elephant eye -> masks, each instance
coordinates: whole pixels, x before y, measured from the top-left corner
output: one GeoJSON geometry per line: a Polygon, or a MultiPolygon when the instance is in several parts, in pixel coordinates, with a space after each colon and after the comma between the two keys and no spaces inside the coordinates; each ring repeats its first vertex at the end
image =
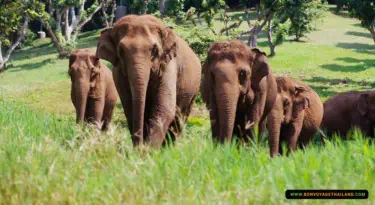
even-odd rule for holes
{"type": "Polygon", "coordinates": [[[285,98],[283,103],[285,107],[286,106],[289,105],[289,100],[285,98]]]}
{"type": "Polygon", "coordinates": [[[158,49],[156,44],[155,44],[152,49],[151,54],[153,57],[157,57],[158,55],[158,49]]]}
{"type": "Polygon", "coordinates": [[[244,84],[246,80],[246,71],[243,69],[240,70],[238,76],[239,74],[239,79],[241,84],[244,84]]]}

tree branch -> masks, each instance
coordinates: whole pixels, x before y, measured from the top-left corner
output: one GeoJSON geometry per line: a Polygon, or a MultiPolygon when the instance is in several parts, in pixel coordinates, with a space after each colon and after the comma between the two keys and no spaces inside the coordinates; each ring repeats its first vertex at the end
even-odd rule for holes
{"type": "Polygon", "coordinates": [[[57,50],[60,58],[64,58],[68,56],[69,55],[68,53],[63,46],[59,41],[52,29],[48,21],[43,20],[43,18],[40,18],[40,20],[45,28],[46,28],[47,32],[50,37],[52,41],[52,42],[57,50]]]}
{"type": "MultiPolygon", "coordinates": [[[[16,41],[14,42],[13,43],[9,49],[8,49],[6,54],[5,57],[2,57],[2,61],[0,63],[0,70],[4,70],[5,69],[5,65],[9,59],[10,57],[10,56],[14,50],[20,43],[23,40],[26,33],[26,30],[28,26],[29,20],[29,18],[28,17],[24,17],[24,21],[22,26],[19,31],[19,34],[16,41]]],[[[1,47],[1,43],[0,45],[1,47]]]]}
{"type": "Polygon", "coordinates": [[[232,24],[226,28],[224,28],[220,30],[220,34],[221,34],[232,29],[237,28],[241,25],[243,21],[241,20],[238,22],[236,22],[232,24]]]}
{"type": "MultiPolygon", "coordinates": [[[[97,8],[82,22],[80,22],[76,30],[76,32],[81,30],[83,26],[89,22],[92,18],[103,6],[108,4],[108,1],[107,4],[104,4],[102,1],[97,8]]],[[[111,2],[110,0],[109,2],[111,2]]]]}

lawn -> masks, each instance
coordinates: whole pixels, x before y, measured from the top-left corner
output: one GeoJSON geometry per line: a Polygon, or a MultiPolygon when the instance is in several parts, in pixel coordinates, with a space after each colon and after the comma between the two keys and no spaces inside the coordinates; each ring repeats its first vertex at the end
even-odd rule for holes
{"type": "MultiPolygon", "coordinates": [[[[362,138],[358,132],[353,135],[355,140],[347,142],[328,142],[324,147],[316,143],[304,151],[300,150],[288,158],[284,156],[270,159],[267,145],[265,140],[246,147],[231,145],[215,146],[210,139],[210,129],[206,110],[203,105],[196,105],[192,116],[185,130],[183,139],[174,145],[161,150],[151,150],[137,151],[132,146],[120,103],[116,108],[113,130],[108,133],[99,133],[88,127],[79,129],[75,125],[74,109],[70,99],[70,80],[67,74],[69,60],[58,59],[54,49],[47,39],[35,41],[34,46],[17,52],[12,59],[13,67],[0,74],[0,204],[219,204],[318,204],[322,203],[335,204],[375,204],[375,145],[362,138]],[[291,201],[285,199],[285,189],[369,189],[370,199],[361,201],[331,201],[315,200],[291,201]]],[[[349,18],[345,12],[339,15],[328,12],[323,22],[317,24],[317,30],[308,35],[302,42],[288,41],[277,48],[277,55],[269,59],[272,70],[276,75],[288,75],[304,81],[317,91],[323,101],[335,94],[343,91],[371,89],[375,88],[375,46],[367,30],[360,27],[359,21],[349,18]]],[[[83,33],[80,37],[78,48],[89,47],[95,49],[99,31],[83,33]]],[[[262,33],[259,43],[261,49],[268,52],[265,36],[262,33]]],[[[241,16],[241,12],[233,12],[233,16],[241,16]]]]}

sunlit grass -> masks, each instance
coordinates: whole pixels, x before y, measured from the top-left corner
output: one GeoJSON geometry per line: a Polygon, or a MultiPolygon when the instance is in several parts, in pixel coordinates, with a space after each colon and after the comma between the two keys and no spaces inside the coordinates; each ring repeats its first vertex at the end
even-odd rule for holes
{"type": "MultiPolygon", "coordinates": [[[[120,203],[133,204],[158,204],[163,203],[204,204],[216,202],[242,204],[277,204],[290,203],[285,198],[285,189],[368,189],[370,193],[370,201],[374,200],[371,194],[375,191],[375,145],[358,135],[354,141],[344,142],[340,141],[326,142],[325,146],[315,145],[309,147],[304,151],[300,150],[288,157],[284,156],[270,159],[267,145],[263,142],[257,146],[215,145],[210,138],[209,126],[205,123],[201,126],[196,125],[188,127],[183,138],[174,145],[160,150],[150,150],[138,151],[133,148],[127,131],[115,126],[114,131],[106,134],[97,132],[89,128],[78,129],[71,118],[63,118],[48,114],[38,114],[21,104],[2,100],[0,104],[0,182],[0,201],[5,204],[54,204],[58,203],[79,204],[116,204],[120,203]]],[[[331,204],[351,203],[349,201],[325,201],[331,204]]],[[[317,204],[323,201],[305,201],[304,203],[317,204]]]]}

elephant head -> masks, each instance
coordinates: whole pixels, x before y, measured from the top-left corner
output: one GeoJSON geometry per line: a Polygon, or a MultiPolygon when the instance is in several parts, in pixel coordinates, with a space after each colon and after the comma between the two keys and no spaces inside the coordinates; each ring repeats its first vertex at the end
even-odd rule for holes
{"type": "Polygon", "coordinates": [[[294,83],[291,82],[282,77],[278,77],[276,81],[277,81],[278,87],[278,95],[280,95],[280,100],[282,100],[284,120],[284,124],[288,124],[293,121],[298,117],[301,112],[310,107],[310,99],[307,90],[307,88],[301,85],[294,83]]]}
{"type": "Polygon", "coordinates": [[[254,98],[254,92],[253,87],[257,88],[261,79],[267,75],[270,71],[264,54],[257,49],[252,50],[242,42],[237,40],[224,41],[213,44],[209,50],[207,59],[203,66],[202,98],[210,111],[213,136],[219,137],[219,141],[230,141],[233,133],[236,114],[237,106],[248,102],[251,104],[254,98]]]}
{"type": "Polygon", "coordinates": [[[174,31],[171,27],[167,27],[158,19],[149,15],[138,16],[134,15],[128,15],[116,22],[113,28],[107,29],[101,32],[100,39],[97,48],[97,57],[110,61],[120,72],[113,75],[121,75],[121,77],[117,76],[117,78],[129,82],[130,90],[132,97],[132,108],[133,112],[132,129],[133,135],[137,138],[143,138],[144,117],[146,96],[147,88],[150,80],[159,78],[170,61],[176,56],[177,50],[176,35],[174,31]]]}
{"type": "Polygon", "coordinates": [[[100,96],[100,86],[99,82],[100,74],[100,69],[101,65],[99,60],[92,52],[87,49],[78,49],[70,56],[68,73],[71,79],[72,83],[72,97],[73,103],[76,109],[77,123],[78,123],[84,120],[85,111],[86,107],[87,99],[89,95],[94,98],[97,96],[100,96]]]}
{"type": "Polygon", "coordinates": [[[362,93],[359,98],[358,103],[357,109],[361,116],[365,117],[366,118],[372,122],[375,123],[375,93],[373,92],[364,92],[366,93],[362,93]]]}

